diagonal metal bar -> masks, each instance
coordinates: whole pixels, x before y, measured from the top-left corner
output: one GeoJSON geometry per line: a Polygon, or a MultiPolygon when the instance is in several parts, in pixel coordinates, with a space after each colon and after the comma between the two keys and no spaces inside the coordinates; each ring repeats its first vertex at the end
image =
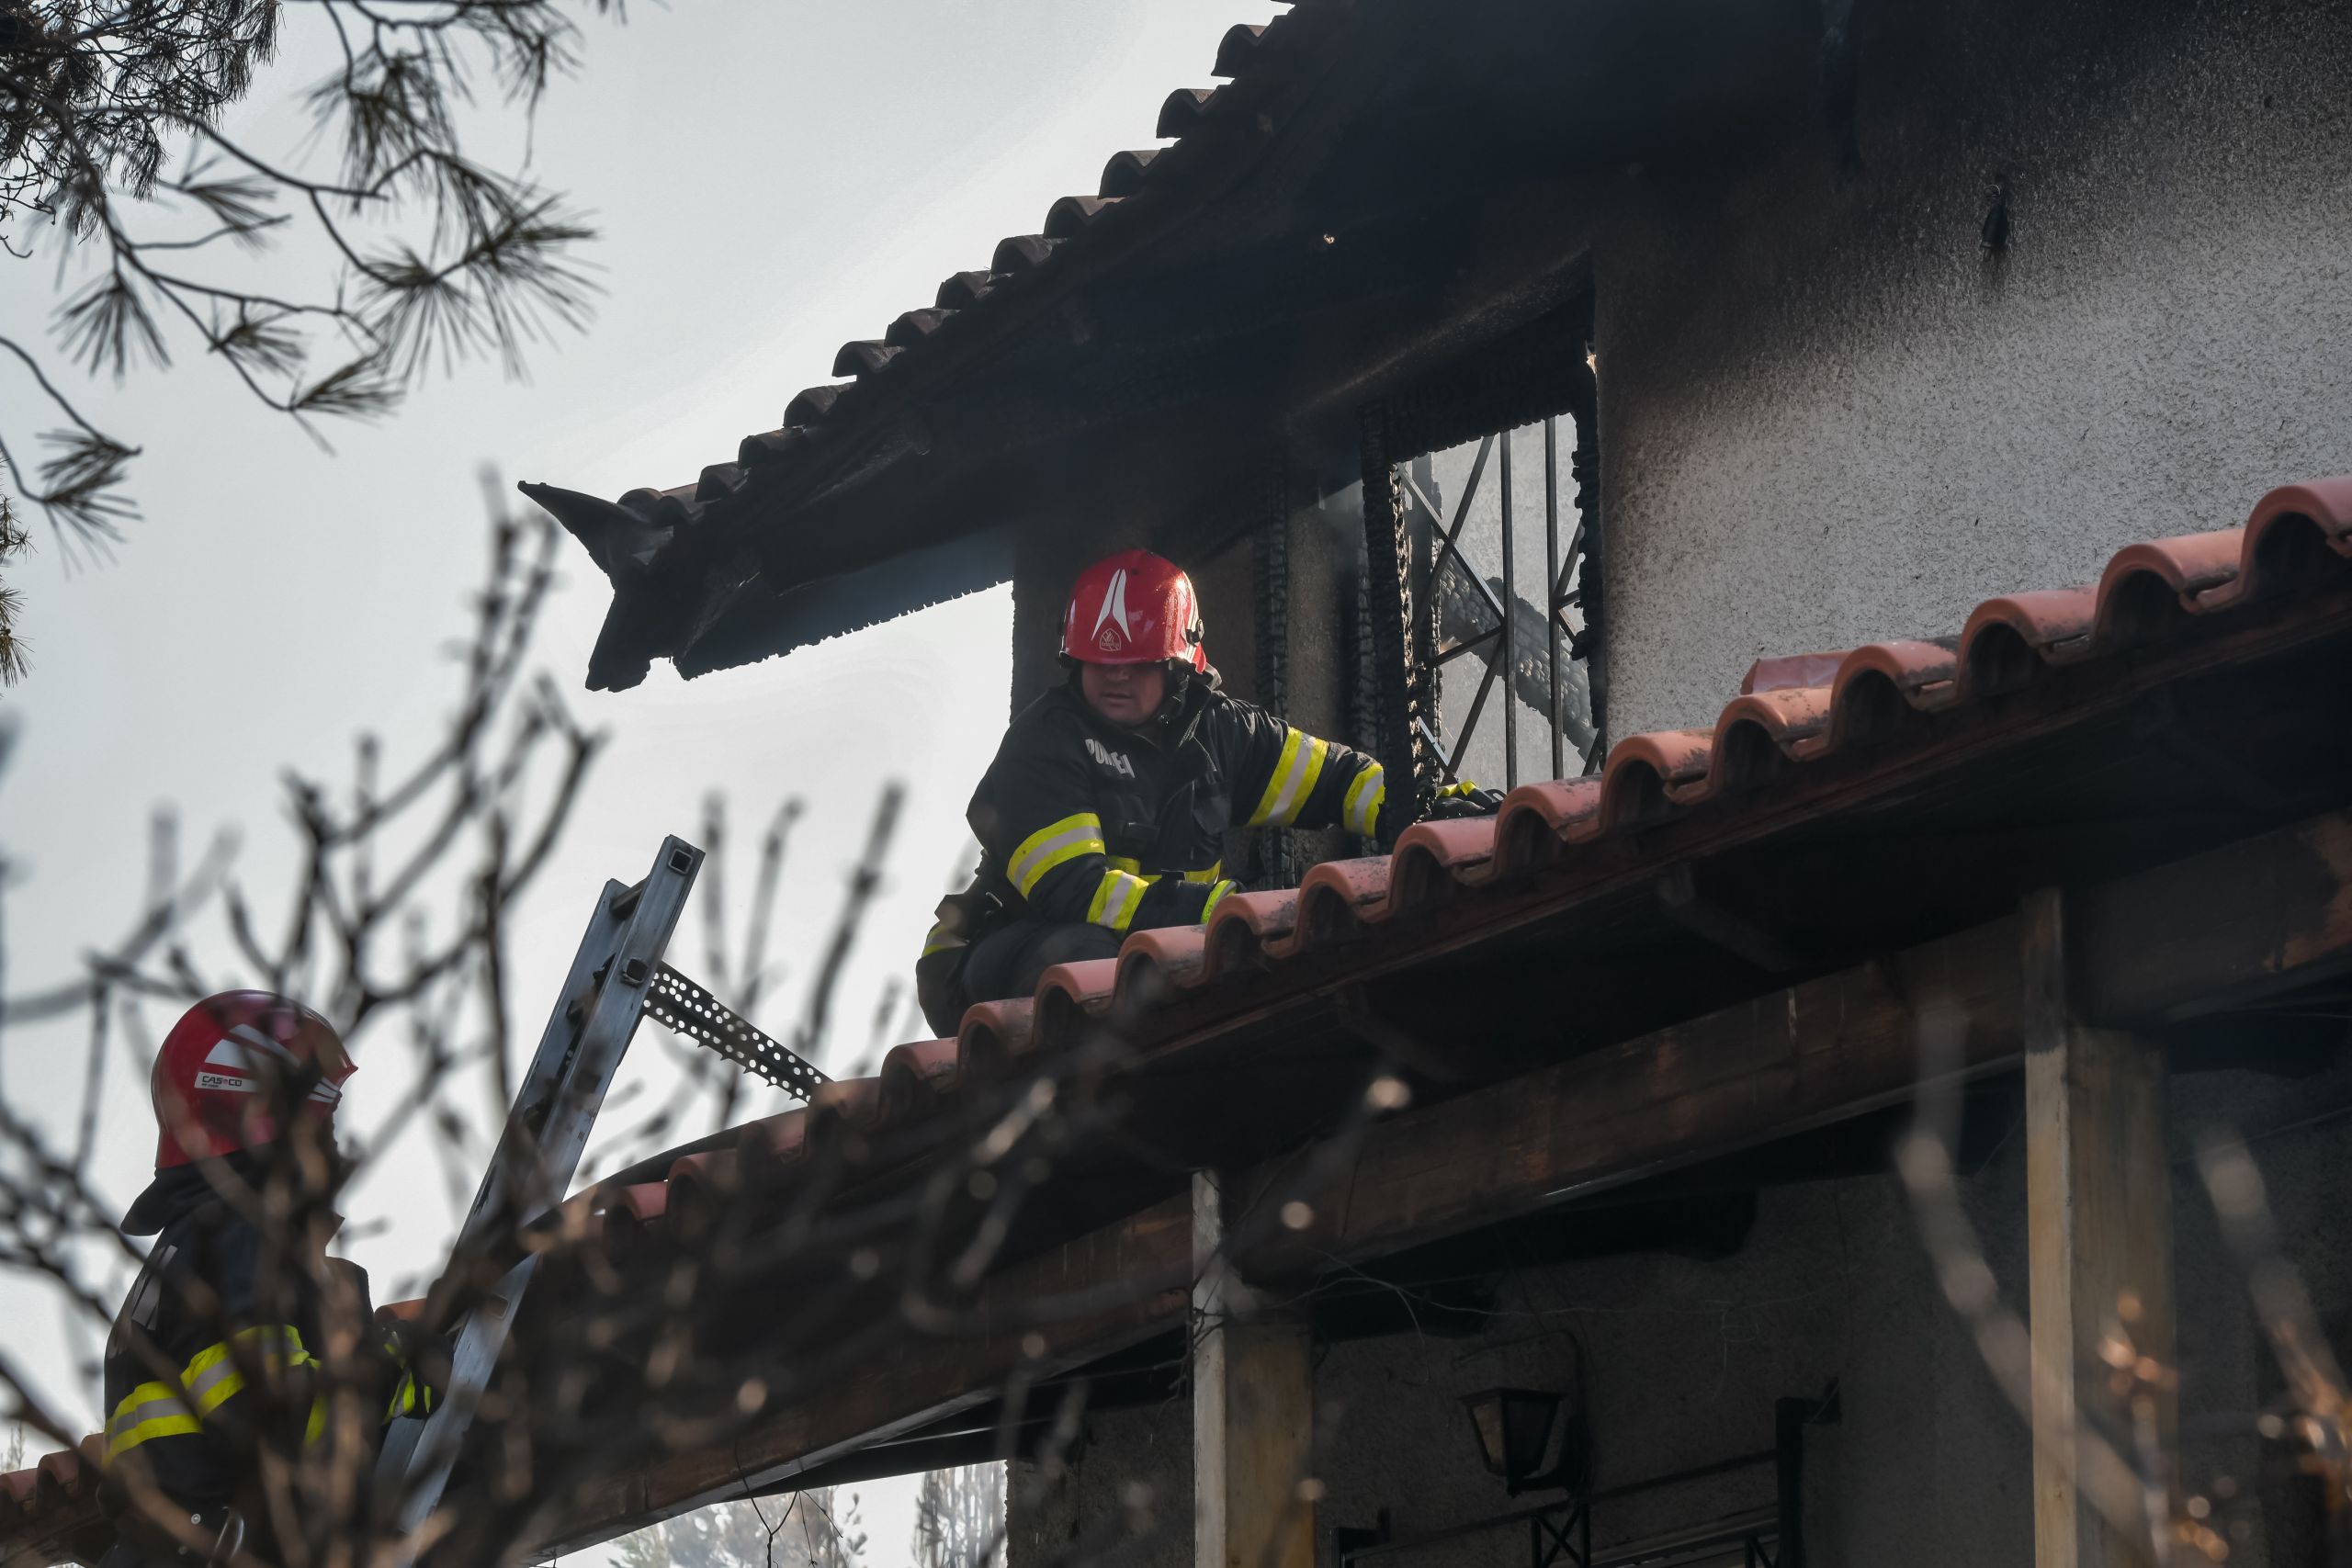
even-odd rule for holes
{"type": "Polygon", "coordinates": [[[1492,434],[1483,438],[1465,482],[1463,495],[1457,503],[1455,515],[1446,534],[1449,544],[1457,541],[1466,523],[1467,513],[1474,499],[1496,440],[1492,434]]]}
{"type": "MultiPolygon", "coordinates": [[[[1451,525],[1435,537],[1440,553],[1431,571],[1442,570],[1444,558],[1451,555],[1467,581],[1477,590],[1498,622],[1508,620],[1508,612],[1488,584],[1480,577],[1459,547],[1459,538],[1466,524],[1467,514],[1496,439],[1492,434],[1483,439],[1451,525]]],[[[1412,478],[1408,469],[1400,467],[1399,472],[1418,502],[1434,520],[1442,516],[1412,478]]]]}
{"type": "Polygon", "coordinates": [[[1487,661],[1485,673],[1462,727],[1453,750],[1447,761],[1447,773],[1458,781],[1460,765],[1484,705],[1494,684],[1502,663],[1505,651],[1498,647],[1496,655],[1487,661]]]}
{"type": "Polygon", "coordinates": [[[659,966],[644,1000],[644,1014],[807,1103],[818,1087],[831,1080],[820,1069],[732,1010],[705,988],[665,963],[659,966]]]}
{"type": "Polygon", "coordinates": [[[1501,637],[1502,627],[1496,626],[1458,641],[1446,644],[1438,649],[1437,656],[1441,663],[1447,662],[1475,649],[1495,643],[1501,637]]]}
{"type": "Polygon", "coordinates": [[[1556,603],[1571,591],[1568,587],[1569,579],[1581,564],[1586,540],[1586,525],[1579,520],[1573,531],[1565,554],[1560,559],[1553,587],[1553,596],[1556,603]]]}

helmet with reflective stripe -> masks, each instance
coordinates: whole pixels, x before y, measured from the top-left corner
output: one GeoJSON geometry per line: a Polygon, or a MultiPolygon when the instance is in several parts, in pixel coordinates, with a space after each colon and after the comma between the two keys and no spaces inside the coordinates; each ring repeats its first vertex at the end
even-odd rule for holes
{"type": "Polygon", "coordinates": [[[1177,662],[1197,672],[1208,670],[1204,634],[1194,589],[1189,576],[1170,560],[1137,548],[1111,556],[1090,566],[1077,580],[1065,615],[1061,651],[1064,658],[1079,662],[1108,665],[1177,662]]]}
{"type": "Polygon", "coordinates": [[[276,1141],[279,1111],[298,1099],[303,1114],[331,1119],[340,1101],[343,1084],[356,1069],[336,1031],[319,1013],[288,998],[262,990],[220,993],[196,1004],[172,1027],[157,1054],[151,1077],[151,1094],[159,1129],[156,1166],[160,1170],[276,1141]]]}

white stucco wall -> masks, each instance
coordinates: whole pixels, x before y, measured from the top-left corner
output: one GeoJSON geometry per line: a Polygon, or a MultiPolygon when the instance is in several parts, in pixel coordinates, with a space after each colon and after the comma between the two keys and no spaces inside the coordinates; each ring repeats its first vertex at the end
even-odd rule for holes
{"type": "Polygon", "coordinates": [[[1971,6],[1859,7],[1861,175],[1841,183],[1817,119],[1792,117],[1776,136],[1623,174],[1594,243],[1608,560],[1611,734],[1710,723],[1752,659],[1903,635],[1951,634],[1984,596],[2092,581],[2113,549],[2138,539],[2234,525],[2267,487],[2352,467],[2352,6],[2309,0],[2259,6],[1993,0],[1971,6]],[[2007,254],[1993,258],[1979,240],[1995,172],[2008,172],[2014,228],[2007,254]]]}

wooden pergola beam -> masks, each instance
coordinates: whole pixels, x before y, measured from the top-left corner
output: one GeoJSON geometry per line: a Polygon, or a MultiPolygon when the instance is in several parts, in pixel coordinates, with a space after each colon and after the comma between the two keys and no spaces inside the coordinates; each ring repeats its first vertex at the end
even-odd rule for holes
{"type": "Polygon", "coordinates": [[[2083,914],[2059,890],[2029,895],[2021,912],[2021,949],[2036,1568],[2145,1568],[2155,1561],[2137,1496],[2095,1498],[2083,1450],[2100,1429],[2129,1431],[2136,1421],[2154,1427],[2159,1452],[2173,1452],[2177,1416],[2170,1173],[2164,1130],[2165,1064],[2162,1049],[2130,1031],[2092,1026],[2081,1018],[2072,975],[2083,914]],[[2111,1378],[2124,1384],[2120,1400],[2109,1386],[2111,1378]]]}
{"type": "Polygon", "coordinates": [[[1193,1568],[1315,1568],[1312,1353],[1308,1325],[1299,1311],[1262,1312],[1226,1260],[1225,1193],[1216,1172],[1194,1174],[1191,1376],[1193,1425],[1193,1568]]]}

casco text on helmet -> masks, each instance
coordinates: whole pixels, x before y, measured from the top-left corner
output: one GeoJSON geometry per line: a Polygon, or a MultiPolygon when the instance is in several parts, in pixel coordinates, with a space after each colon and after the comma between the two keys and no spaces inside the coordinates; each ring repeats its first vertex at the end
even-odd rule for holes
{"type": "Polygon", "coordinates": [[[151,1076],[151,1097],[158,1126],[158,1170],[276,1141],[280,1110],[299,1100],[301,1113],[322,1120],[332,1118],[355,1066],[336,1031],[317,1012],[289,998],[260,990],[219,993],[192,1006],[168,1032],[157,1053],[151,1076]]]}

